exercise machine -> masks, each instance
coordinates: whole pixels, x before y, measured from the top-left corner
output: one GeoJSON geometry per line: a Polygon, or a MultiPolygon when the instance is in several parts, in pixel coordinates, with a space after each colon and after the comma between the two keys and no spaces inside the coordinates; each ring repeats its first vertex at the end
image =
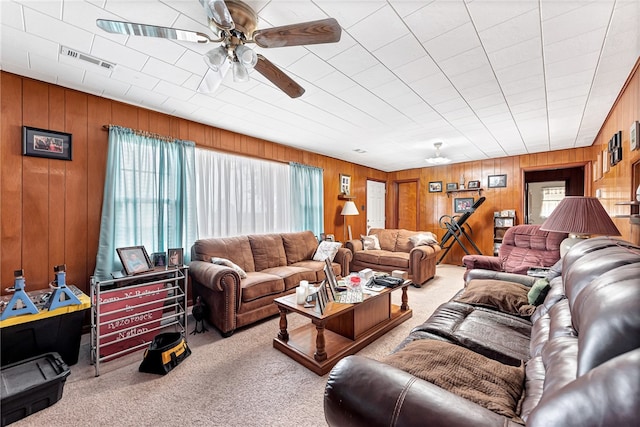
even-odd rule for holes
{"type": "Polygon", "coordinates": [[[461,239],[463,235],[479,255],[483,255],[480,250],[472,239],[469,234],[472,234],[472,227],[466,223],[469,218],[486,199],[485,197],[480,197],[470,208],[461,215],[449,216],[451,215],[443,215],[439,220],[440,227],[447,230],[440,243],[442,250],[441,255],[437,263],[438,264],[442,261],[452,247],[457,243],[468,256],[469,251],[461,239]]]}

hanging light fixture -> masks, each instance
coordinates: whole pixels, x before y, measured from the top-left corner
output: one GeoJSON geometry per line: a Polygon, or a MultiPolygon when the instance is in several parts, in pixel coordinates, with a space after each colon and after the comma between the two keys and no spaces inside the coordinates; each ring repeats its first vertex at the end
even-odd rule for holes
{"type": "Polygon", "coordinates": [[[233,78],[234,82],[248,82],[249,80],[249,76],[247,68],[240,62],[236,61],[234,62],[233,63],[233,78]]]}
{"type": "Polygon", "coordinates": [[[212,49],[206,53],[203,57],[205,62],[213,71],[217,71],[227,58],[227,49],[223,46],[219,46],[212,49]]]}
{"type": "Polygon", "coordinates": [[[235,49],[235,53],[238,60],[241,64],[247,68],[252,69],[254,68],[258,60],[257,55],[253,50],[244,45],[238,45],[235,49]]]}
{"type": "Polygon", "coordinates": [[[430,164],[438,165],[441,164],[445,164],[451,162],[449,158],[441,156],[440,149],[441,145],[442,147],[442,142],[435,142],[434,145],[436,152],[435,157],[431,157],[426,159],[426,161],[430,164]]]}

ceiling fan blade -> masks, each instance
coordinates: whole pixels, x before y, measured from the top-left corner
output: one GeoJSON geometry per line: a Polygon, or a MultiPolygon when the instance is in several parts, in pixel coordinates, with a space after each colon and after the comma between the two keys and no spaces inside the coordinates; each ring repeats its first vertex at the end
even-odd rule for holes
{"type": "Polygon", "coordinates": [[[204,33],[186,30],[151,25],[100,19],[96,19],[96,25],[107,32],[126,35],[130,35],[162,38],[175,40],[201,43],[216,42],[222,41],[222,38],[218,39],[212,39],[204,33]]]}
{"type": "Polygon", "coordinates": [[[231,63],[227,58],[223,63],[216,72],[209,67],[206,72],[197,89],[198,93],[211,93],[216,91],[219,87],[223,81],[225,76],[229,70],[231,63]]]}
{"type": "Polygon", "coordinates": [[[230,30],[234,29],[235,25],[231,15],[224,1],[225,0],[200,0],[201,5],[203,6],[209,18],[213,20],[217,27],[223,30],[230,30]]]}
{"type": "Polygon", "coordinates": [[[292,98],[300,97],[306,90],[293,80],[275,65],[268,60],[263,55],[258,54],[258,60],[254,68],[257,71],[270,81],[276,86],[292,98]]]}
{"type": "Polygon", "coordinates": [[[254,34],[253,39],[258,46],[265,48],[269,48],[291,46],[317,44],[339,42],[341,35],[341,28],[336,19],[332,18],[326,19],[258,30],[254,34]]]}

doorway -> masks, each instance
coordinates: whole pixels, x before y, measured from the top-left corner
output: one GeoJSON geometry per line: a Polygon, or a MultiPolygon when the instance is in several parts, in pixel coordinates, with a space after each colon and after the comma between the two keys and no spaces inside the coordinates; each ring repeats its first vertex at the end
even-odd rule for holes
{"type": "Polygon", "coordinates": [[[541,224],[546,218],[546,216],[559,201],[557,199],[561,192],[558,187],[564,187],[564,193],[561,195],[560,200],[565,196],[583,196],[585,193],[585,164],[555,169],[534,170],[524,171],[524,224],[541,224]],[[545,199],[545,192],[547,202],[543,208],[543,199],[545,199]]]}
{"type": "Polygon", "coordinates": [[[386,183],[377,181],[367,180],[366,195],[366,212],[367,236],[371,228],[385,228],[386,224],[385,210],[386,208],[386,183]]]}

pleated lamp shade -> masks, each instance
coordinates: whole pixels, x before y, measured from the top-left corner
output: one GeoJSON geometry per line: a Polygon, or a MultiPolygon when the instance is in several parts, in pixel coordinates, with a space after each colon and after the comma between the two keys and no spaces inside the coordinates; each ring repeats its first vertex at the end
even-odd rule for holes
{"type": "Polygon", "coordinates": [[[569,250],[571,246],[581,239],[585,239],[593,235],[620,236],[621,234],[602,205],[597,198],[593,197],[575,196],[566,196],[553,211],[540,228],[541,230],[568,233],[570,237],[561,243],[560,251],[562,257],[569,250]]]}
{"type": "Polygon", "coordinates": [[[346,215],[350,216],[353,215],[359,215],[359,212],[354,202],[352,201],[347,201],[344,206],[341,212],[341,215],[345,216],[346,215]]]}

